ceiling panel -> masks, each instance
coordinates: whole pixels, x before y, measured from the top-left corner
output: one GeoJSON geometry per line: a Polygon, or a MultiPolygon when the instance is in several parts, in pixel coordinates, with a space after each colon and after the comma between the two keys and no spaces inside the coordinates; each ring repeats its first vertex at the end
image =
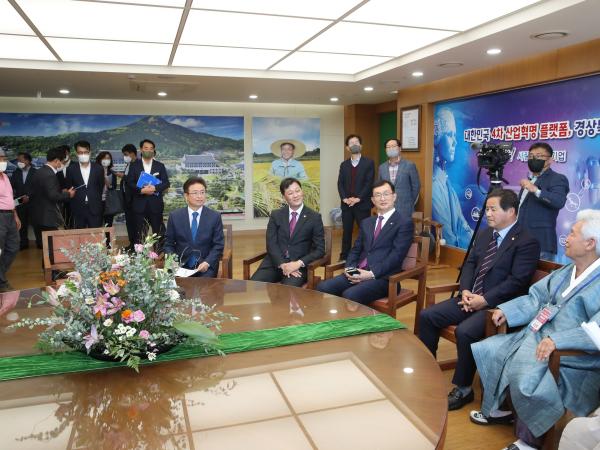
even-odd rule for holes
{"type": "Polygon", "coordinates": [[[183,34],[180,42],[186,44],[211,45],[290,50],[295,48],[332,22],[328,21],[248,14],[192,10],[189,14],[183,34]]]}
{"type": "Polygon", "coordinates": [[[107,63],[115,64],[167,65],[172,47],[170,44],[160,44],[94,40],[78,39],[48,38],[50,44],[57,52],[64,61],[73,62],[107,63]]]}
{"type": "Polygon", "coordinates": [[[3,35],[0,34],[0,59],[43,60],[51,60],[56,61],[56,59],[53,55],[39,38],[27,36],[3,35]]]}
{"type": "Polygon", "coordinates": [[[303,51],[313,51],[385,56],[393,57],[402,55],[453,35],[453,32],[380,25],[375,25],[343,22],[335,25],[302,48],[303,51]]]}
{"type": "Polygon", "coordinates": [[[2,1],[0,4],[0,33],[28,35],[34,35],[33,31],[14,8],[8,1],[2,1]]]}
{"type": "Polygon", "coordinates": [[[43,35],[55,37],[72,37],[94,39],[104,39],[172,43],[175,37],[182,13],[182,9],[127,5],[112,3],[105,3],[59,0],[17,0],[21,7],[43,35]]]}
{"type": "MultiPolygon", "coordinates": [[[[100,0],[101,2],[135,4],[150,5],[163,6],[178,7],[182,8],[185,6],[186,0],[100,0]]],[[[87,0],[90,1],[96,1],[94,0],[87,0]]]]}
{"type": "Polygon", "coordinates": [[[273,70],[326,73],[353,74],[378,64],[385,62],[391,58],[385,57],[379,57],[356,55],[352,55],[325,53],[301,52],[295,52],[272,68],[273,70]]]}
{"type": "Polygon", "coordinates": [[[270,0],[194,0],[191,8],[259,13],[277,15],[284,15],[314,18],[333,19],[337,19],[362,1],[358,0],[338,0],[332,1],[314,0],[292,1],[270,0]]]}
{"type": "Polygon", "coordinates": [[[264,70],[273,64],[288,53],[287,51],[277,50],[247,49],[224,47],[216,47],[185,45],[179,45],[172,66],[202,67],[209,68],[228,68],[251,69],[264,70]]]}

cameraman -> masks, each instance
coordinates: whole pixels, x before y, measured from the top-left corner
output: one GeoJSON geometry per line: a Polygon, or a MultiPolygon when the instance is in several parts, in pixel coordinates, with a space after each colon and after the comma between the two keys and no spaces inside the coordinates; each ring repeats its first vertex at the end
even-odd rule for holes
{"type": "Polygon", "coordinates": [[[528,164],[530,175],[520,181],[521,189],[519,196],[519,222],[535,236],[539,242],[541,247],[540,259],[555,261],[557,250],[556,219],[560,210],[565,204],[569,188],[568,180],[565,176],[554,171],[550,167],[552,162],[553,150],[548,143],[539,142],[531,145],[529,149],[528,164]]]}

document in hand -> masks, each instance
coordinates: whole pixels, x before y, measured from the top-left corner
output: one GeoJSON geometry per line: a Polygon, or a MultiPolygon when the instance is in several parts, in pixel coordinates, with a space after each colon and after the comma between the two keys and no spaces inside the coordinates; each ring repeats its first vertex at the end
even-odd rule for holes
{"type": "Polygon", "coordinates": [[[600,351],[600,328],[596,322],[592,321],[588,323],[584,322],[580,325],[583,329],[598,348],[600,351]]]}
{"type": "Polygon", "coordinates": [[[141,189],[142,188],[147,185],[158,186],[156,185],[161,184],[161,180],[154,176],[145,172],[141,172],[141,173],[137,182],[137,187],[141,189]]]}
{"type": "Polygon", "coordinates": [[[195,274],[199,270],[198,268],[194,269],[188,269],[181,267],[180,268],[179,267],[175,273],[176,278],[177,277],[189,277],[195,274]]]}

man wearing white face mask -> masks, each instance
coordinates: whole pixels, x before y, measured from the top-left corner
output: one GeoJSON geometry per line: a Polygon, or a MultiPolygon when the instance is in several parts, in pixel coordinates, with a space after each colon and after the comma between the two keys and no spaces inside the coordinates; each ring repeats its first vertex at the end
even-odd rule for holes
{"type": "Polygon", "coordinates": [[[18,230],[22,227],[14,206],[13,192],[9,177],[5,173],[8,164],[6,154],[3,150],[0,149],[0,292],[12,290],[6,278],[6,274],[16,255],[19,249],[19,235],[18,230]]]}
{"type": "Polygon", "coordinates": [[[120,189],[123,196],[125,217],[126,224],[129,243],[128,250],[132,250],[136,235],[137,230],[135,220],[135,215],[132,206],[134,191],[131,190],[127,184],[126,179],[129,173],[132,163],[137,160],[137,147],[133,144],[126,144],[122,149],[122,151],[126,165],[124,172],[121,174],[120,189]]]}
{"type": "Polygon", "coordinates": [[[37,170],[31,166],[32,158],[30,154],[26,152],[19,152],[17,158],[17,168],[12,175],[11,180],[17,213],[21,222],[20,237],[20,250],[28,248],[28,229],[30,222],[30,212],[29,197],[33,175],[37,170]]]}
{"type": "Polygon", "coordinates": [[[388,160],[379,166],[379,171],[378,178],[381,180],[387,180],[394,184],[396,195],[395,208],[404,218],[411,218],[414,210],[414,206],[418,198],[420,187],[420,179],[416,167],[414,163],[405,159],[401,158],[401,151],[399,139],[391,138],[384,143],[388,160]]]}
{"type": "Polygon", "coordinates": [[[102,204],[102,194],[104,186],[104,170],[100,165],[94,162],[90,162],[91,147],[88,141],[79,141],[74,145],[79,163],[70,165],[67,170],[66,183],[68,188],[72,188],[76,190],[75,195],[70,202],[73,224],[74,229],[102,227],[102,204]]]}

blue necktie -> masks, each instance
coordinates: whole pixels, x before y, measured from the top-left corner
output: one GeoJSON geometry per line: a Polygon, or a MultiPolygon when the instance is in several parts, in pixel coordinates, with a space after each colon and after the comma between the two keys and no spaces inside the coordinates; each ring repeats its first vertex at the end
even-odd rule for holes
{"type": "Polygon", "coordinates": [[[193,212],[192,217],[193,217],[191,227],[191,232],[193,241],[195,241],[198,229],[198,217],[199,213],[197,212],[193,212]]]}

